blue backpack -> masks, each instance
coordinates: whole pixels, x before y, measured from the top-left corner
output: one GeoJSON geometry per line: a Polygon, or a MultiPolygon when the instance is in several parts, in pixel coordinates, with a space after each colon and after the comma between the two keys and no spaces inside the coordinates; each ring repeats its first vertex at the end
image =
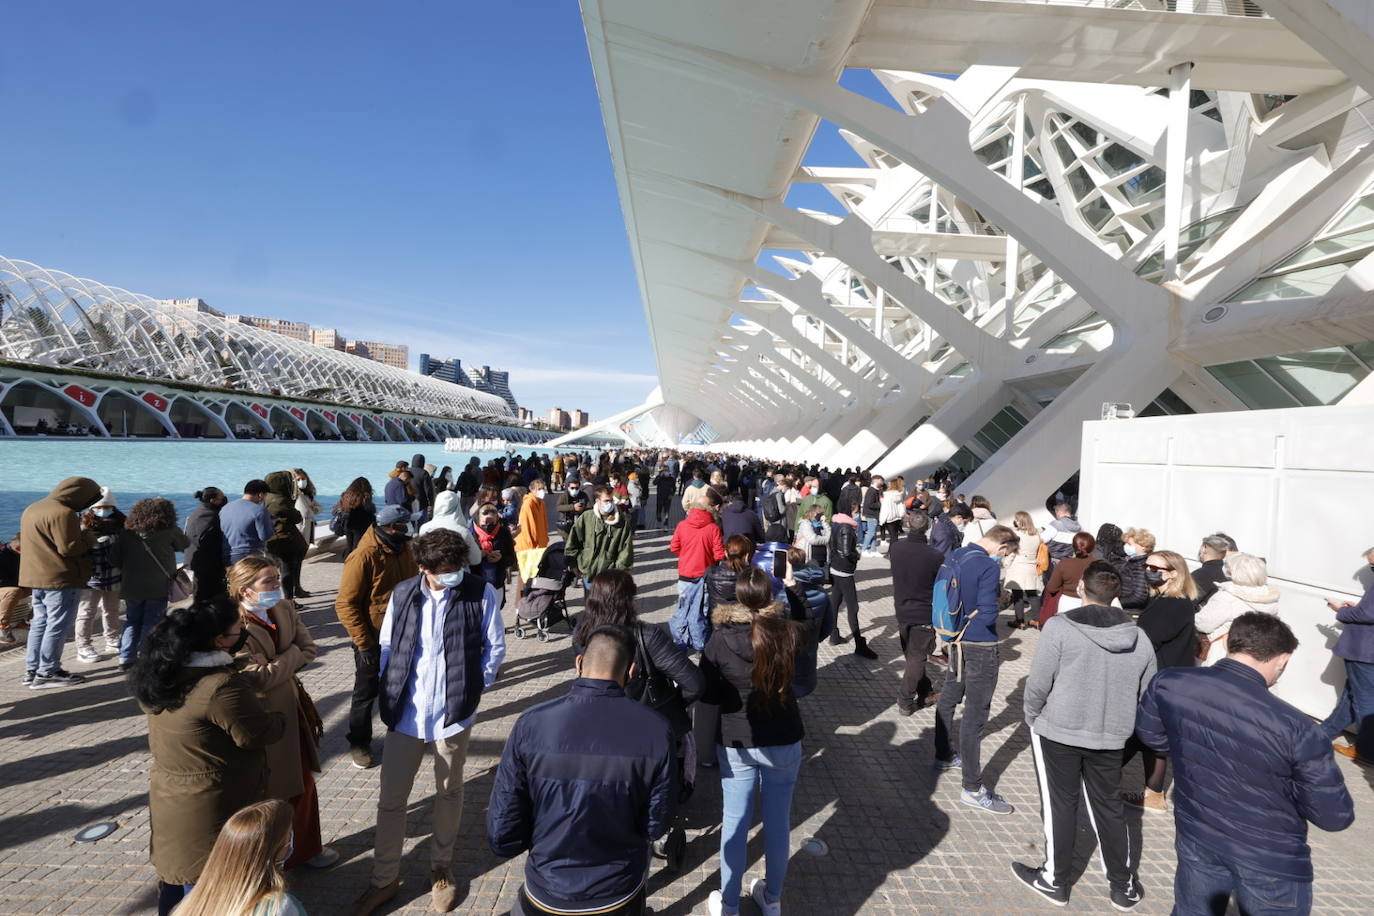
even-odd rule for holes
{"type": "Polygon", "coordinates": [[[932,595],[932,626],[942,641],[956,643],[960,641],[969,624],[978,612],[975,608],[970,614],[963,603],[960,593],[960,557],[957,551],[951,553],[942,564],[936,578],[932,595]]]}

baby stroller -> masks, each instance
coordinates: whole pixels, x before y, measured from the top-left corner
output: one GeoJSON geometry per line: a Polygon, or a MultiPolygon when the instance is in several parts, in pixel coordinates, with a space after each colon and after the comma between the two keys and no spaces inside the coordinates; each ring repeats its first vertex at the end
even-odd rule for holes
{"type": "Polygon", "coordinates": [[[550,626],[560,621],[565,622],[571,631],[566,602],[566,591],[573,578],[571,570],[567,568],[563,541],[549,544],[540,560],[534,577],[529,581],[517,607],[517,617],[513,635],[520,639],[528,637],[530,628],[540,641],[546,641],[550,626]]]}

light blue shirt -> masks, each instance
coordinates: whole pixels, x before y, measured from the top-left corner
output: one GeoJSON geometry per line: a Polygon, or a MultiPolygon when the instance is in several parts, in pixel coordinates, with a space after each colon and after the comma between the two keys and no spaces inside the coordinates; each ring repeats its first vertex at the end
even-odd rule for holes
{"type": "MultiPolygon", "coordinates": [[[[475,715],[452,725],[445,725],[446,677],[444,627],[447,589],[431,590],[426,579],[421,581],[421,600],[412,673],[404,688],[395,730],[425,742],[451,737],[471,727],[475,715]]],[[[483,641],[481,657],[485,692],[493,684],[506,652],[503,622],[499,614],[499,594],[487,583],[483,600],[483,641]]],[[[389,602],[379,636],[380,653],[379,676],[384,681],[390,654],[392,624],[395,614],[394,597],[389,602]]]]}

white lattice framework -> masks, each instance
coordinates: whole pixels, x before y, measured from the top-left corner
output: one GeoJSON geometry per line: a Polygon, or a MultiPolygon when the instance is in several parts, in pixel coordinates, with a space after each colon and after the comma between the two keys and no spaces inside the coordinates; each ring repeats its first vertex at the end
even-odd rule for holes
{"type": "Polygon", "coordinates": [[[353,407],[477,421],[511,421],[513,414],[501,398],[208,314],[182,308],[142,295],[26,262],[0,257],[0,357],[45,367],[110,373],[119,376],[231,389],[240,392],[328,402],[353,407]]]}

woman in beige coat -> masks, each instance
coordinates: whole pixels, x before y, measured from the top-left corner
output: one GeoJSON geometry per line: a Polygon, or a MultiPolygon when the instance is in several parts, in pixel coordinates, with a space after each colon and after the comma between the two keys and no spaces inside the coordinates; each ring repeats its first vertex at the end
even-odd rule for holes
{"type": "Polygon", "coordinates": [[[304,713],[296,674],[317,657],[317,649],[293,602],[281,597],[281,572],[273,559],[253,555],[237,562],[228,572],[230,595],[237,601],[247,640],[237,656],[246,662],[240,672],[260,693],[268,709],[282,713],[288,725],[283,736],[265,749],[270,772],[266,796],[293,804],[294,852],[286,864],[287,869],[302,864],[320,869],[337,862],[338,852],[322,845],[317,792],[312,774],[320,771],[316,740],[304,713]]]}
{"type": "Polygon", "coordinates": [[[1227,655],[1227,639],[1232,621],[1243,613],[1254,611],[1278,615],[1280,593],[1268,580],[1266,563],[1262,558],[1237,552],[1225,558],[1224,567],[1228,580],[1220,583],[1217,590],[1199,609],[1194,619],[1194,628],[1208,640],[1208,651],[1201,665],[1208,666],[1227,655]]]}

